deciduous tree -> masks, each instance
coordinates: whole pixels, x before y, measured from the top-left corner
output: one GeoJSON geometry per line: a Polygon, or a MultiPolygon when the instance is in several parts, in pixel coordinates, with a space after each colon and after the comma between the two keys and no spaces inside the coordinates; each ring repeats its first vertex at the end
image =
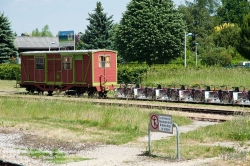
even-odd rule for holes
{"type": "Polygon", "coordinates": [[[248,59],[250,59],[250,14],[249,14],[244,17],[243,23],[241,27],[240,38],[240,42],[238,47],[237,48],[238,52],[241,53],[242,56],[248,59]]]}
{"type": "Polygon", "coordinates": [[[231,47],[235,47],[235,48],[239,45],[240,37],[240,27],[236,24],[225,23],[223,24],[215,27],[215,31],[213,35],[214,36],[214,40],[215,46],[220,47],[224,47],[226,48],[231,47]]]}
{"type": "Polygon", "coordinates": [[[36,29],[32,31],[31,36],[41,36],[41,31],[40,33],[37,27],[36,29]]]}
{"type": "Polygon", "coordinates": [[[42,28],[41,33],[38,29],[37,27],[36,29],[32,31],[31,36],[37,36],[40,37],[38,36],[43,37],[53,37],[53,35],[51,31],[50,32],[49,27],[47,24],[42,28]]]}
{"type": "Polygon", "coordinates": [[[140,63],[145,62],[148,64],[161,63],[169,63],[170,60],[176,58],[180,56],[183,49],[184,39],[185,24],[182,19],[182,15],[176,10],[171,0],[132,0],[127,7],[127,11],[123,15],[121,22],[116,31],[116,46],[119,53],[126,61],[137,61],[140,63]]]}
{"type": "Polygon", "coordinates": [[[222,23],[226,22],[229,23],[235,23],[239,25],[240,25],[243,23],[243,19],[245,15],[247,15],[250,11],[250,4],[248,0],[221,0],[222,4],[221,7],[218,8],[218,14],[222,19],[222,23]]]}

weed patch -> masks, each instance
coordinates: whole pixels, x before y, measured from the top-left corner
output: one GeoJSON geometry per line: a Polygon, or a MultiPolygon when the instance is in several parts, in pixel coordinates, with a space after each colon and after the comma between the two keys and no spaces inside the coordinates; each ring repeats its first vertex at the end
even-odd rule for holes
{"type": "Polygon", "coordinates": [[[85,160],[89,160],[89,158],[83,158],[79,156],[71,155],[66,155],[66,153],[62,152],[61,152],[57,149],[52,149],[52,151],[44,151],[37,149],[29,149],[28,148],[27,153],[22,153],[22,155],[26,155],[33,158],[39,159],[43,159],[43,160],[58,164],[63,164],[71,162],[76,162],[85,160]]]}

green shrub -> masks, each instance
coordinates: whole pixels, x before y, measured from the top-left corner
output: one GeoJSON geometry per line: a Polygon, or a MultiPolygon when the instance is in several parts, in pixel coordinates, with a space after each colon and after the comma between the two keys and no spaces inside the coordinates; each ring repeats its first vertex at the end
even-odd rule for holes
{"type": "Polygon", "coordinates": [[[149,67],[148,65],[144,64],[118,64],[118,83],[141,83],[144,73],[146,73],[149,67]]]}
{"type": "Polygon", "coordinates": [[[204,65],[211,66],[215,65],[220,66],[226,66],[230,65],[232,61],[232,57],[225,48],[219,47],[220,48],[215,48],[208,52],[203,54],[202,57],[201,63],[204,65]]]}
{"type": "Polygon", "coordinates": [[[0,67],[0,79],[3,80],[13,80],[20,79],[21,67],[19,64],[1,64],[0,67]]]}

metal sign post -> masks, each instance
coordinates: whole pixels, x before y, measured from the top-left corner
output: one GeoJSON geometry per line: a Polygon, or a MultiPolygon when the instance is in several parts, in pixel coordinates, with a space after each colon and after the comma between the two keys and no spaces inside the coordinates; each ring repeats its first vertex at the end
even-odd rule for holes
{"type": "Polygon", "coordinates": [[[177,124],[175,123],[172,124],[176,127],[176,131],[177,143],[177,159],[180,160],[180,143],[179,132],[179,128],[177,124]]]}
{"type": "Polygon", "coordinates": [[[163,132],[173,134],[173,124],[176,128],[177,146],[177,159],[180,160],[180,146],[179,131],[178,126],[177,124],[172,122],[172,117],[171,115],[159,114],[152,114],[151,112],[150,116],[150,120],[148,128],[148,140],[149,156],[151,153],[151,131],[159,132],[163,132]]]}

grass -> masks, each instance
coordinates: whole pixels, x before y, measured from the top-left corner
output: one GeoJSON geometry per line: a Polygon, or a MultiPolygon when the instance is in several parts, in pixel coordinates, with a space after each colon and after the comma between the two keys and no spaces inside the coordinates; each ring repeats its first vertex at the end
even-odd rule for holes
{"type": "Polygon", "coordinates": [[[193,68],[189,67],[185,68],[183,66],[157,65],[152,67],[151,67],[144,77],[143,84],[152,85],[160,84],[166,86],[166,87],[171,84],[175,84],[178,88],[180,84],[189,85],[199,84],[202,85],[216,85],[218,89],[223,85],[228,85],[229,88],[237,86],[245,86],[250,88],[250,83],[248,78],[250,77],[250,68],[233,68],[211,67],[203,67],[193,68]]]}
{"type": "Polygon", "coordinates": [[[91,160],[88,158],[84,158],[74,155],[66,155],[66,153],[62,152],[61,153],[58,149],[54,149],[50,152],[48,151],[44,151],[37,149],[29,149],[28,148],[27,153],[22,153],[22,155],[25,155],[30,157],[33,158],[39,159],[43,159],[50,162],[57,164],[65,164],[71,162],[76,162],[86,160],[91,160]]]}
{"type": "Polygon", "coordinates": [[[195,140],[201,142],[206,142],[207,140],[214,141],[226,141],[224,140],[231,141],[246,141],[250,140],[250,130],[249,115],[244,115],[246,116],[238,117],[231,121],[228,121],[224,123],[216,125],[210,126],[205,127],[195,131],[190,132],[187,134],[183,134],[183,138],[185,138],[195,140]]]}
{"type": "MultiPolygon", "coordinates": [[[[66,132],[70,133],[70,136],[75,138],[80,141],[84,141],[99,142],[107,144],[123,144],[134,140],[139,137],[147,134],[147,130],[149,119],[149,112],[153,112],[164,113],[164,111],[153,110],[147,110],[136,108],[112,106],[106,106],[96,105],[92,103],[78,102],[75,101],[69,102],[57,100],[47,100],[43,97],[36,100],[32,99],[26,100],[22,100],[6,97],[1,97],[0,100],[0,119],[2,122],[1,126],[11,127],[15,126],[23,130],[32,130],[41,129],[49,134],[54,135],[66,132]],[[54,133],[56,129],[58,133],[54,133]]],[[[180,125],[184,125],[192,123],[189,119],[179,116],[173,116],[174,121],[180,125]]]]}
{"type": "MultiPolygon", "coordinates": [[[[230,153],[235,152],[237,151],[233,148],[231,148],[220,146],[208,146],[204,145],[204,146],[196,144],[195,142],[184,142],[186,141],[181,139],[180,151],[181,159],[184,160],[190,160],[200,158],[209,158],[216,157],[222,153],[230,153]]],[[[152,144],[153,146],[152,154],[159,157],[160,156],[165,158],[169,160],[176,160],[177,150],[176,144],[173,144],[173,142],[177,140],[173,139],[175,138],[168,140],[163,140],[155,142],[152,144]]]]}
{"type": "Polygon", "coordinates": [[[5,91],[20,92],[25,92],[25,89],[23,88],[18,88],[16,84],[16,80],[1,80],[0,78],[0,82],[1,88],[0,86],[0,91],[5,91]]]}
{"type": "MultiPolygon", "coordinates": [[[[200,128],[196,130],[181,134],[180,137],[181,145],[180,143],[181,155],[182,159],[191,160],[189,159],[205,158],[209,158],[216,157],[222,154],[240,154],[244,152],[238,150],[238,147],[230,147],[211,145],[215,142],[222,142],[222,143],[226,141],[230,142],[234,142],[243,149],[246,149],[246,155],[250,154],[247,149],[249,148],[249,144],[247,143],[250,139],[250,126],[249,121],[250,115],[245,115],[247,116],[238,117],[231,121],[228,121],[223,123],[200,128]]],[[[171,160],[175,160],[177,151],[176,148],[176,144],[173,143],[176,142],[176,137],[172,137],[169,139],[159,140],[152,143],[153,150],[154,155],[163,156],[171,160]]]]}

